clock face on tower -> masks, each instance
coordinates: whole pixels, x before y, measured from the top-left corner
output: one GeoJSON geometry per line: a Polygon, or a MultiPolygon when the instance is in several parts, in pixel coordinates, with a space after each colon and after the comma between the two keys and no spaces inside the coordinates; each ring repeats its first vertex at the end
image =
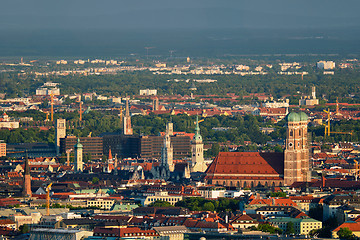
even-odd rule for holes
{"type": "Polygon", "coordinates": [[[288,145],[290,146],[288,147],[292,147],[293,145],[293,143],[291,141],[288,145]]]}

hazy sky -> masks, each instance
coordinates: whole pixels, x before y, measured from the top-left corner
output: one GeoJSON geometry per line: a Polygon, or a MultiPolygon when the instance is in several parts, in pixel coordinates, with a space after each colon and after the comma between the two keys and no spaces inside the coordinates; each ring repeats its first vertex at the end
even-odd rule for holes
{"type": "Polygon", "coordinates": [[[75,29],[80,28],[93,29],[106,28],[110,29],[139,28],[161,28],[188,28],[239,28],[243,27],[256,28],[279,28],[360,27],[360,0],[230,0],[57,0],[10,0],[1,2],[0,15],[0,29],[11,29],[15,30],[30,29],[75,29]]]}

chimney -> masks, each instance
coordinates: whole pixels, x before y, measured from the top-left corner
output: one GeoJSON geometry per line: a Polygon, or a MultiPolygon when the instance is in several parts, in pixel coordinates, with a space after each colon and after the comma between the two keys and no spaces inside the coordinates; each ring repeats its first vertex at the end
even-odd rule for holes
{"type": "Polygon", "coordinates": [[[323,174],[321,179],[322,183],[322,188],[325,188],[326,184],[326,179],[324,175],[323,174]]]}
{"type": "Polygon", "coordinates": [[[246,215],[246,211],[245,210],[241,213],[244,215],[246,215]]]}

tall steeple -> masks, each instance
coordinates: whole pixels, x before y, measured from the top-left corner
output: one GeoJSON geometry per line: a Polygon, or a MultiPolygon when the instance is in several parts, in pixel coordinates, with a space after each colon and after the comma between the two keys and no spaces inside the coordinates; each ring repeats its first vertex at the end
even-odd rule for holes
{"type": "Polygon", "coordinates": [[[31,189],[31,180],[30,169],[28,155],[26,151],[25,165],[24,168],[24,178],[23,195],[25,197],[31,197],[32,194],[31,189]]]}
{"type": "Polygon", "coordinates": [[[104,172],[111,173],[111,172],[113,168],[114,159],[113,158],[111,152],[111,148],[109,148],[108,159],[107,158],[106,169],[105,167],[104,172]]]}
{"type": "Polygon", "coordinates": [[[124,135],[133,135],[133,130],[131,124],[131,119],[129,107],[129,97],[127,97],[126,100],[126,104],[125,115],[123,121],[123,131],[124,135]]]}
{"type": "Polygon", "coordinates": [[[169,167],[170,172],[174,171],[173,152],[173,147],[171,141],[171,137],[173,134],[173,124],[172,122],[168,122],[166,126],[166,130],[164,138],[164,149],[166,156],[166,160],[169,167]]]}
{"type": "Polygon", "coordinates": [[[192,141],[191,142],[192,153],[191,164],[191,171],[194,172],[205,172],[207,167],[204,161],[203,152],[203,142],[202,137],[200,134],[200,129],[199,125],[198,116],[196,116],[196,121],[195,134],[192,141]]]}
{"type": "Polygon", "coordinates": [[[77,143],[74,145],[75,159],[74,171],[77,172],[82,172],[83,170],[83,146],[80,142],[80,139],[78,137],[77,143]]]}

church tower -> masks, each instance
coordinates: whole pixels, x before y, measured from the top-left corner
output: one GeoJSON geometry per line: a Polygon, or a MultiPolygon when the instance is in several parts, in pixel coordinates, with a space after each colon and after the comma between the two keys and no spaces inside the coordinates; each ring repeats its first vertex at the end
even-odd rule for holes
{"type": "Polygon", "coordinates": [[[55,138],[56,150],[56,154],[59,155],[60,155],[60,139],[66,137],[66,120],[64,119],[57,119],[56,122],[56,131],[55,135],[56,139],[55,138]]]}
{"type": "Polygon", "coordinates": [[[284,155],[284,185],[289,186],[295,182],[305,182],[310,181],[309,160],[309,153],[307,135],[307,130],[308,118],[306,114],[302,112],[298,113],[292,112],[287,117],[287,129],[286,146],[284,155]]]}
{"type": "Polygon", "coordinates": [[[28,157],[26,152],[25,166],[24,169],[24,178],[23,195],[25,197],[30,197],[32,196],[31,187],[31,180],[30,169],[28,157]]]}
{"type": "Polygon", "coordinates": [[[166,130],[164,138],[163,155],[162,157],[164,158],[163,161],[167,161],[166,162],[169,167],[169,169],[172,173],[174,171],[173,152],[173,147],[171,141],[171,137],[173,134],[173,123],[169,122],[166,126],[166,130]]]}
{"type": "Polygon", "coordinates": [[[191,164],[191,172],[205,172],[207,167],[204,161],[203,152],[203,145],[202,136],[200,135],[200,131],[198,119],[198,115],[196,118],[196,123],[195,134],[192,141],[191,142],[192,153],[191,164]]]}
{"type": "Polygon", "coordinates": [[[77,172],[82,172],[83,170],[83,146],[80,142],[80,139],[78,137],[77,143],[74,145],[75,159],[74,171],[77,172]]]}
{"type": "Polygon", "coordinates": [[[131,124],[131,118],[129,108],[129,98],[126,98],[126,107],[125,112],[126,110],[125,115],[123,121],[123,131],[124,135],[133,135],[133,130],[131,124]]]}

